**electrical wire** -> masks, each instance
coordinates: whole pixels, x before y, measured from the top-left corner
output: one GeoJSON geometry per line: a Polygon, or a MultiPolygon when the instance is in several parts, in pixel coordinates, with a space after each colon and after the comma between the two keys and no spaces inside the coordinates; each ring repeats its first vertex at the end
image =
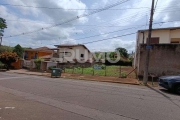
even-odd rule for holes
{"type": "Polygon", "coordinates": [[[91,12],[90,13],[81,15],[74,18],[73,18],[61,23],[55,24],[51,26],[47,27],[32,31],[19,34],[15,35],[12,35],[4,37],[2,38],[14,37],[23,35],[28,34],[29,34],[40,31],[47,29],[48,29],[58,26],[65,24],[78,19],[81,18],[89,16],[93,14],[98,13],[111,8],[124,3],[130,1],[128,0],[124,0],[120,1],[116,3],[105,7],[95,11],[91,12]]]}
{"type": "Polygon", "coordinates": [[[131,33],[119,36],[108,38],[94,41],[83,43],[84,44],[90,44],[91,43],[103,41],[111,39],[118,38],[131,35],[138,33],[136,31],[135,33],[131,33]]]}
{"type": "MultiPolygon", "coordinates": [[[[56,9],[65,10],[101,10],[99,9],[69,9],[58,7],[51,7],[37,6],[32,6],[20,5],[10,4],[4,3],[0,3],[0,5],[7,6],[21,7],[30,8],[44,9],[53,9],[58,10],[56,9]]],[[[134,9],[151,9],[148,7],[136,7],[138,8],[134,7],[136,8],[130,8],[116,9],[107,9],[110,10],[121,10],[134,9]]]]}

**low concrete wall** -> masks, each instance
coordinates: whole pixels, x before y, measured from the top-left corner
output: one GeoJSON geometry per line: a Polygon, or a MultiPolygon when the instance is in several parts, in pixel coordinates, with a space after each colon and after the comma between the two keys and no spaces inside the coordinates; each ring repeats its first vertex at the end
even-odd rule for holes
{"type": "MultiPolygon", "coordinates": [[[[152,45],[152,49],[150,51],[149,71],[149,73],[153,73],[159,75],[157,76],[168,75],[175,75],[180,74],[180,44],[155,44],[157,45],[152,45]]],[[[140,47],[139,68],[138,75],[143,75],[144,71],[145,59],[146,53],[146,49],[145,45],[141,45],[140,47]]]]}

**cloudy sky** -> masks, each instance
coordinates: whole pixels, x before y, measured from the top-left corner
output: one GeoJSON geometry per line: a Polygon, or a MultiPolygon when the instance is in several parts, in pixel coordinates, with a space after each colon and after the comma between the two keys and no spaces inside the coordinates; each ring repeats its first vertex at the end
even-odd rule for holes
{"type": "MultiPolygon", "coordinates": [[[[140,29],[148,29],[148,24],[151,4],[151,0],[1,0],[0,5],[0,17],[6,19],[7,24],[8,28],[4,31],[3,45],[15,46],[16,44],[20,44],[22,46],[35,48],[39,47],[46,46],[53,48],[56,44],[77,44],[90,43],[85,45],[92,51],[109,51],[113,50],[118,47],[122,47],[126,48],[129,52],[134,51],[136,40],[136,34],[129,35],[97,42],[89,43],[91,42],[128,34],[135,33],[140,29]],[[100,8],[101,9],[107,8],[111,6],[111,8],[99,12],[100,8]]],[[[180,26],[180,4],[179,0],[158,0],[154,17],[154,23],[160,23],[158,24],[153,24],[153,28],[172,27],[180,26]]]]}

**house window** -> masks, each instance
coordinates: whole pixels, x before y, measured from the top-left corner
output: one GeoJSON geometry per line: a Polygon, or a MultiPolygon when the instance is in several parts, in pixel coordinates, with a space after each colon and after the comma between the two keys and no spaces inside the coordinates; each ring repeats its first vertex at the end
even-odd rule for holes
{"type": "Polygon", "coordinates": [[[179,44],[180,42],[180,38],[171,38],[171,43],[175,43],[179,44]]]}
{"type": "MultiPolygon", "coordinates": [[[[159,37],[152,37],[150,41],[150,44],[159,44],[159,37]]],[[[148,41],[148,38],[147,39],[148,41]]],[[[147,44],[147,41],[146,42],[147,44]]]]}
{"type": "Polygon", "coordinates": [[[171,41],[171,43],[179,43],[179,41],[171,41]]]}
{"type": "Polygon", "coordinates": [[[83,58],[84,56],[84,54],[82,54],[79,56],[83,58]]]}

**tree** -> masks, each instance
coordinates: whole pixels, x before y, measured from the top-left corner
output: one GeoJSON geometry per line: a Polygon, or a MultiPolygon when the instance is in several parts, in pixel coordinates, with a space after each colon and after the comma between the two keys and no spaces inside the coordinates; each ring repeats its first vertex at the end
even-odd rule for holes
{"type": "Polygon", "coordinates": [[[0,17],[0,36],[3,36],[4,29],[7,28],[6,21],[6,20],[0,17]]]}
{"type": "Polygon", "coordinates": [[[0,17],[0,45],[1,47],[3,33],[5,28],[7,28],[6,21],[6,20],[0,17]]]}
{"type": "Polygon", "coordinates": [[[19,44],[15,46],[13,52],[18,53],[16,54],[20,57],[18,58],[22,58],[24,50],[19,44]]]}
{"type": "Polygon", "coordinates": [[[0,62],[2,62],[5,66],[8,71],[12,63],[17,61],[18,59],[18,55],[16,53],[10,52],[4,52],[0,54],[0,62]]]}
{"type": "Polygon", "coordinates": [[[124,48],[118,47],[120,48],[116,48],[115,50],[120,52],[120,54],[127,58],[128,58],[128,51],[124,48]]]}
{"type": "Polygon", "coordinates": [[[14,48],[9,46],[5,46],[3,44],[0,48],[0,53],[5,52],[13,52],[13,50],[14,48]]]}

